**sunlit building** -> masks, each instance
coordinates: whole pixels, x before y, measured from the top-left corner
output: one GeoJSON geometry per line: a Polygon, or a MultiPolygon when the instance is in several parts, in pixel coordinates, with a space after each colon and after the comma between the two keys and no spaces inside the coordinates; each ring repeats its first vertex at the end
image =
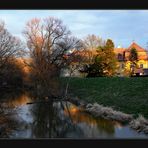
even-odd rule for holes
{"type": "Polygon", "coordinates": [[[145,49],[139,46],[137,43],[133,42],[128,48],[121,48],[119,45],[119,47],[114,49],[114,51],[116,54],[116,56],[118,60],[118,74],[122,76],[123,74],[123,76],[127,74],[130,70],[132,66],[131,61],[130,63],[129,57],[131,49],[136,49],[138,55],[137,68],[134,69],[134,73],[137,74],[142,75],[146,75],[148,74],[147,70],[148,72],[148,51],[145,49]]]}
{"type": "MultiPolygon", "coordinates": [[[[114,51],[116,55],[117,61],[117,67],[118,65],[117,71],[117,75],[120,76],[129,76],[131,72],[132,66],[132,64],[130,60],[129,59],[131,49],[136,49],[138,56],[137,67],[134,67],[134,75],[148,75],[148,51],[145,49],[139,46],[137,43],[133,42],[132,43],[129,47],[125,48],[123,48],[120,46],[119,46],[116,48],[114,48],[114,51]]],[[[81,50],[79,51],[74,51],[72,52],[73,56],[74,54],[78,56],[78,55],[83,59],[80,63],[80,58],[77,58],[72,62],[69,68],[69,69],[64,69],[64,72],[62,72],[64,76],[70,76],[70,69],[73,70],[70,67],[73,67],[74,70],[73,71],[71,74],[71,76],[82,77],[86,75],[82,75],[79,71],[78,68],[76,68],[79,64],[83,65],[85,62],[85,64],[89,64],[93,62],[92,58],[98,54],[96,50],[81,50]]]]}

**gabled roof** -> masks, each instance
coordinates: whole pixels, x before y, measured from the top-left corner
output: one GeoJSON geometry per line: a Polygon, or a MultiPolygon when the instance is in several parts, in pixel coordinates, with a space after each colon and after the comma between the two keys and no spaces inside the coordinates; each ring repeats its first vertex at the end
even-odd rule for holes
{"type": "Polygon", "coordinates": [[[126,50],[126,51],[130,51],[133,47],[134,48],[138,51],[136,52],[146,52],[144,48],[140,47],[137,43],[133,42],[126,50]]]}

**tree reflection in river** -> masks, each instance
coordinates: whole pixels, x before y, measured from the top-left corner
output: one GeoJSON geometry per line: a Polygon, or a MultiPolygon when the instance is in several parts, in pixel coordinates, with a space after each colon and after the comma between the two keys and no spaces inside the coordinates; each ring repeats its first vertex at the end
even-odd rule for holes
{"type": "MultiPolygon", "coordinates": [[[[90,137],[94,136],[95,138],[98,135],[104,135],[106,132],[108,136],[113,136],[113,135],[115,131],[115,122],[111,121],[101,118],[95,118],[93,117],[89,114],[84,112],[80,109],[78,108],[74,105],[70,104],[69,107],[69,111],[72,119],[74,123],[81,127],[85,132],[85,136],[90,137]]],[[[64,114],[68,115],[68,114],[67,110],[65,110],[64,114]]]]}
{"type": "Polygon", "coordinates": [[[64,102],[64,107],[63,109],[59,101],[56,103],[41,103],[35,104],[34,103],[32,112],[34,123],[33,122],[32,133],[32,137],[35,138],[88,138],[97,137],[97,135],[106,136],[113,136],[114,132],[114,123],[110,121],[103,119],[95,119],[90,115],[80,110],[75,106],[68,102],[69,106],[69,113],[66,107],[65,103],[64,102]],[[70,116],[69,118],[69,114],[70,112],[70,116]]]}
{"type": "Polygon", "coordinates": [[[69,131],[77,130],[76,129],[77,127],[72,122],[68,116],[64,116],[63,113],[63,111],[61,107],[60,103],[41,103],[33,105],[33,108],[32,113],[34,121],[32,129],[32,137],[35,138],[62,138],[66,137],[66,133],[69,131]]]}
{"type": "Polygon", "coordinates": [[[0,138],[9,138],[9,134],[15,129],[17,128],[18,124],[16,120],[11,116],[6,114],[1,113],[0,116],[0,138]]]}
{"type": "MultiPolygon", "coordinates": [[[[74,105],[68,102],[67,101],[68,106],[68,110],[67,110],[65,101],[64,103],[63,101],[63,106],[62,107],[61,102],[51,102],[35,103],[30,105],[26,105],[26,103],[32,101],[30,100],[37,100],[35,95],[34,99],[33,98],[33,94],[27,93],[29,92],[23,92],[25,93],[15,95],[10,93],[9,94],[10,96],[8,100],[7,99],[7,104],[11,104],[9,106],[12,113],[15,110],[14,114],[17,119],[17,125],[17,130],[13,129],[14,131],[11,135],[10,137],[15,138],[110,138],[114,137],[116,125],[116,122],[111,121],[103,119],[96,119],[87,113],[84,112],[80,109],[74,105]]],[[[7,124],[12,124],[8,122],[7,124]]],[[[13,114],[12,117],[14,116],[13,114]]]]}
{"type": "Polygon", "coordinates": [[[9,138],[11,134],[12,133],[17,130],[25,124],[25,122],[20,120],[17,115],[18,113],[16,109],[18,107],[25,104],[25,102],[29,100],[30,98],[27,97],[26,93],[20,90],[19,91],[13,90],[7,90],[5,93],[3,92],[0,93],[0,138],[9,138]]]}

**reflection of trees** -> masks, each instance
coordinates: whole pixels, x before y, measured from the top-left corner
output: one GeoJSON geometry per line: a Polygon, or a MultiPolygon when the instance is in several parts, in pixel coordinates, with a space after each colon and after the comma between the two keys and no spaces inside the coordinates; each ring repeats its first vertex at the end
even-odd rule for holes
{"type": "Polygon", "coordinates": [[[8,112],[10,113],[2,112],[0,115],[0,138],[9,138],[12,132],[16,129],[22,125],[22,123],[20,124],[21,123],[17,121],[17,120],[14,116],[15,113],[14,112],[12,113],[8,112]]]}
{"type": "Polygon", "coordinates": [[[2,95],[0,92],[1,98],[0,102],[1,108],[2,109],[6,109],[6,110],[10,108],[15,108],[13,107],[19,106],[25,104],[26,104],[26,101],[27,103],[29,99],[28,94],[29,93],[22,91],[24,90],[11,90],[4,93],[3,91],[2,95]]]}
{"type": "Polygon", "coordinates": [[[10,91],[6,91],[5,93],[3,92],[0,93],[1,97],[0,104],[0,138],[9,138],[11,134],[15,130],[16,130],[22,126],[23,124],[19,122],[15,115],[18,114],[13,109],[14,107],[22,104],[23,103],[25,104],[26,99],[26,95],[21,91],[12,90],[10,91]]]}
{"type": "Polygon", "coordinates": [[[110,121],[103,119],[95,119],[91,116],[83,112],[77,110],[72,107],[69,108],[69,113],[66,109],[67,108],[62,108],[60,103],[39,103],[33,105],[33,112],[34,123],[32,129],[32,137],[35,138],[63,138],[70,137],[74,138],[74,137],[78,138],[82,138],[95,137],[103,134],[108,135],[113,135],[114,133],[114,123],[110,121]],[[70,118],[69,115],[70,112],[70,118]]]}
{"type": "MultiPolygon", "coordinates": [[[[61,106],[61,102],[47,102],[44,100],[38,100],[43,102],[42,103],[37,101],[37,102],[32,105],[29,107],[33,118],[33,123],[31,127],[30,125],[28,130],[31,130],[32,135],[30,136],[33,138],[71,138],[87,138],[106,137],[111,136],[114,134],[115,126],[114,128],[115,123],[111,121],[103,119],[96,119],[94,118],[90,115],[80,110],[76,106],[71,104],[67,102],[68,110],[67,109],[66,104],[64,101],[61,106]]],[[[5,125],[7,127],[8,135],[11,134],[11,129],[14,130],[16,128],[24,131],[24,125],[26,124],[26,120],[21,120],[21,124],[18,117],[16,121],[14,117],[14,111],[13,113],[12,108],[10,108],[10,112],[8,112],[7,120],[2,120],[4,116],[0,119],[0,126],[5,125]],[[2,124],[2,121],[6,121],[4,122],[2,124]]],[[[6,95],[9,99],[5,99],[9,102],[13,104],[12,105],[16,106],[25,104],[29,101],[26,100],[28,94],[15,93],[11,93],[6,95]]],[[[31,94],[31,97],[33,97],[33,94],[31,94]]],[[[49,99],[50,101],[53,99],[49,99]]],[[[19,113],[18,111],[16,114],[19,113]]],[[[5,130],[6,132],[6,127],[5,130]]]]}
{"type": "MultiPolygon", "coordinates": [[[[97,131],[98,129],[100,133],[102,132],[106,132],[108,134],[114,134],[115,129],[114,125],[114,121],[113,123],[112,121],[99,118],[100,119],[96,119],[90,115],[78,109],[76,106],[72,105],[69,109],[70,114],[72,119],[74,123],[78,124],[79,123],[86,123],[88,127],[91,127],[88,129],[92,130],[91,129],[96,127],[97,131]]],[[[64,113],[67,115],[68,115],[68,111],[67,113],[66,109],[64,113]]]]}
{"type": "Polygon", "coordinates": [[[15,91],[5,92],[5,93],[0,91],[0,97],[1,95],[0,102],[0,115],[3,116],[4,116],[3,113],[7,112],[9,108],[13,106],[12,100],[13,101],[14,99],[15,101],[17,97],[17,100],[22,94],[21,93],[23,92],[20,92],[16,93],[15,91]]]}
{"type": "Polygon", "coordinates": [[[97,125],[97,127],[101,130],[99,131],[104,131],[108,133],[109,134],[114,134],[115,130],[114,123],[112,121],[103,119],[98,119],[97,121],[96,119],[97,125]]]}
{"type": "Polygon", "coordinates": [[[76,130],[76,128],[74,124],[72,122],[68,116],[64,116],[63,111],[60,104],[59,103],[55,103],[51,102],[52,103],[43,103],[35,104],[33,107],[33,112],[34,121],[32,135],[33,138],[62,138],[66,137],[66,133],[72,131],[76,130]]]}

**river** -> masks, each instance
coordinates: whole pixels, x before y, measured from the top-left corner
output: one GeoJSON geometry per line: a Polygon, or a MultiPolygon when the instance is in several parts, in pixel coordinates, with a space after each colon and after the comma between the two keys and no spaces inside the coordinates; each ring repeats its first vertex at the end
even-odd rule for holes
{"type": "MultiPolygon", "coordinates": [[[[27,92],[23,92],[16,96],[15,93],[7,95],[7,99],[5,99],[6,102],[2,103],[1,107],[5,108],[3,113],[0,114],[0,127],[5,132],[0,134],[0,138],[19,139],[23,139],[50,138],[63,138],[82,139],[86,138],[91,139],[91,138],[96,139],[130,139],[128,138],[137,139],[143,139],[148,138],[148,135],[142,134],[144,133],[139,133],[132,129],[127,125],[122,125],[121,123],[100,118],[95,118],[81,109],[70,103],[67,102],[68,110],[64,101],[61,105],[61,102],[56,102],[52,104],[47,103],[43,103],[27,104],[26,103],[35,101],[34,100],[27,92]]],[[[4,100],[2,97],[0,99],[4,100]]]]}

